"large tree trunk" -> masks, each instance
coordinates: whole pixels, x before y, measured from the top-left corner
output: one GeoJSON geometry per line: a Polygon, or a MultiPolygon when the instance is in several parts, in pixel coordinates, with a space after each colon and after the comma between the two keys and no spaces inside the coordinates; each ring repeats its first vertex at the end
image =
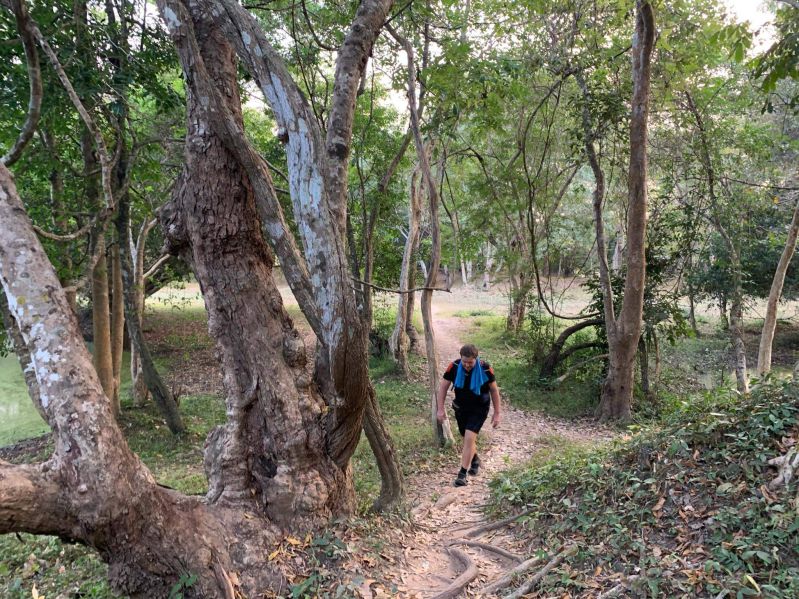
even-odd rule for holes
{"type": "Polygon", "coordinates": [[[77,321],[46,254],[32,230],[9,172],[0,164],[0,219],[5,225],[0,232],[0,276],[11,312],[31,350],[31,364],[40,388],[41,406],[56,438],[54,454],[43,464],[16,466],[0,461],[0,532],[24,531],[36,534],[54,534],[96,547],[109,563],[109,579],[116,590],[134,597],[165,597],[183,572],[193,572],[198,578],[189,596],[222,597],[231,580],[226,572],[239,571],[242,589],[259,590],[279,581],[269,573],[263,546],[274,535],[254,508],[249,519],[236,512],[213,507],[158,486],[140,460],[131,453],[119,429],[79,331],[77,321]],[[249,570],[232,563],[233,549],[252,558],[249,570]]]}
{"type": "MultiPolygon", "coordinates": [[[[638,0],[636,7],[636,27],[633,42],[633,89],[630,131],[630,159],[628,179],[629,199],[627,217],[626,276],[621,310],[617,321],[614,316],[612,287],[608,270],[602,218],[601,196],[595,193],[594,206],[598,253],[600,257],[600,276],[603,292],[606,328],[610,355],[608,372],[597,413],[601,420],[630,420],[631,412],[635,357],[642,327],[643,301],[646,270],[645,254],[647,207],[647,148],[651,61],[655,40],[655,27],[653,9],[647,0],[638,0]]],[[[589,160],[596,174],[598,167],[591,134],[587,134],[589,160]]]]}
{"type": "MultiPolygon", "coordinates": [[[[109,575],[115,589],[135,597],[165,597],[184,572],[198,576],[185,597],[256,596],[285,587],[286,582],[269,563],[266,547],[285,529],[327,523],[333,514],[348,513],[354,508],[349,459],[360,437],[362,412],[369,401],[366,343],[346,269],[344,228],[347,154],[351,135],[352,103],[361,71],[392,2],[366,0],[359,8],[337,62],[337,83],[324,155],[312,122],[294,112],[289,133],[289,161],[295,184],[292,195],[301,206],[297,218],[305,227],[305,259],[322,285],[312,290],[294,280],[299,300],[324,346],[314,379],[306,367],[305,348],[285,310],[271,275],[272,253],[263,240],[254,194],[264,183],[242,134],[233,145],[226,125],[242,125],[234,54],[215,25],[232,25],[241,35],[232,37],[273,68],[270,91],[299,97],[251,16],[234,1],[190,3],[191,14],[181,0],[164,0],[159,6],[178,47],[187,80],[188,114],[186,165],[163,216],[172,248],[190,258],[209,312],[209,325],[224,371],[228,422],[210,433],[205,458],[210,492],[203,501],[159,487],[141,461],[130,451],[116,423],[60,285],[30,225],[8,171],[0,164],[0,277],[11,311],[29,345],[44,410],[56,436],[55,453],[45,465],[13,466],[0,461],[0,533],[18,530],[57,535],[94,546],[110,564],[109,575]]],[[[280,251],[292,248],[284,230],[267,227],[280,251]]],[[[294,276],[309,275],[289,254],[283,263],[294,276]]],[[[272,108],[298,107],[284,95],[272,108]]],[[[261,212],[267,224],[275,225],[274,213],[261,212]]]]}
{"type": "Polygon", "coordinates": [[[777,307],[782,291],[787,270],[795,251],[799,232],[799,201],[797,201],[785,246],[777,266],[773,279],[767,303],[766,313],[760,339],[757,368],[758,374],[762,376],[770,371],[771,365],[772,345],[776,327],[777,315],[777,307]]]}

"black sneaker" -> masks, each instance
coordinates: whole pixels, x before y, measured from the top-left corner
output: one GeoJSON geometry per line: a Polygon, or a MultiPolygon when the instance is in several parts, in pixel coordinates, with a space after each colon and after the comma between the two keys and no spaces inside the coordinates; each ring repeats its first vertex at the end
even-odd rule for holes
{"type": "Polygon", "coordinates": [[[476,453],[472,460],[471,465],[468,471],[468,474],[474,476],[478,474],[481,464],[480,459],[476,453]]]}
{"type": "Polygon", "coordinates": [[[468,483],[467,477],[467,473],[462,467],[460,471],[457,476],[454,482],[454,486],[459,487],[466,486],[468,483]]]}

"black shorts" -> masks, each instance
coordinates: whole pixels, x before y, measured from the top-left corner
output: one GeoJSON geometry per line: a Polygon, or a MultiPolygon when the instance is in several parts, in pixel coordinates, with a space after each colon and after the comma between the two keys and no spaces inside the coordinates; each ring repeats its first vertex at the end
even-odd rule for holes
{"type": "Polygon", "coordinates": [[[464,437],[466,429],[478,434],[488,416],[490,405],[490,397],[486,397],[477,402],[461,405],[457,402],[453,402],[453,408],[456,418],[460,435],[464,437]]]}

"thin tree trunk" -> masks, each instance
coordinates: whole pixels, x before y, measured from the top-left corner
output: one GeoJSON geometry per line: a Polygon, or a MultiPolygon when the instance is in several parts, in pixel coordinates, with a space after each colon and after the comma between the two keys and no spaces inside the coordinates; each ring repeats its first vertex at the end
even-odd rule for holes
{"type": "Polygon", "coordinates": [[[642,335],[639,341],[638,353],[641,379],[641,391],[646,399],[651,399],[651,392],[649,372],[649,358],[647,344],[643,335],[642,335]]]}
{"type": "Polygon", "coordinates": [[[692,248],[689,247],[689,250],[687,259],[688,275],[687,279],[689,307],[689,322],[692,330],[696,338],[700,338],[700,332],[697,325],[695,313],[695,292],[692,280],[693,259],[692,254],[693,256],[692,248]]]}
{"type": "Polygon", "coordinates": [[[100,257],[92,272],[92,313],[93,335],[93,361],[104,392],[112,403],[112,411],[116,417],[119,413],[119,403],[113,401],[114,393],[114,385],[111,343],[111,324],[109,304],[109,283],[104,235],[97,240],[100,257]]]}
{"type": "Polygon", "coordinates": [[[742,296],[739,289],[735,294],[730,309],[730,325],[729,330],[735,356],[736,387],[740,393],[745,394],[749,392],[746,352],[743,336],[742,321],[743,306],[742,296]]]}
{"type": "MultiPolygon", "coordinates": [[[[425,335],[432,424],[436,441],[439,446],[445,446],[454,442],[448,418],[442,423],[437,422],[437,391],[440,379],[438,371],[438,358],[432,316],[432,292],[438,272],[440,260],[440,226],[438,212],[439,199],[438,186],[433,176],[426,147],[421,135],[415,85],[416,77],[413,48],[408,41],[397,34],[389,25],[388,29],[403,46],[407,55],[408,75],[407,93],[410,112],[410,125],[413,135],[421,174],[426,188],[429,202],[432,244],[430,264],[427,272],[426,289],[422,291],[421,304],[425,335]]],[[[443,176],[444,168],[442,155],[441,171],[443,176]]]]}
{"type": "Polygon", "coordinates": [[[111,323],[111,342],[114,389],[112,401],[115,406],[120,406],[120,393],[125,324],[122,268],[120,260],[120,245],[126,242],[120,235],[117,242],[112,248],[112,296],[111,323]]]}
{"type": "MultiPolygon", "coordinates": [[[[700,134],[701,152],[702,159],[708,184],[708,192],[711,202],[711,215],[710,219],[716,230],[722,238],[729,254],[730,272],[732,281],[730,313],[730,318],[728,322],[728,329],[735,356],[735,367],[737,388],[740,393],[748,393],[749,389],[745,349],[742,330],[743,302],[742,273],[740,255],[734,241],[722,222],[715,190],[715,173],[710,154],[709,144],[703,119],[690,94],[685,92],[688,107],[695,119],[700,134]]],[[[726,309],[726,297],[722,294],[723,301],[719,303],[726,309]]],[[[726,319],[725,313],[722,323],[726,319]]]]}
{"type": "Polygon", "coordinates": [[[772,345],[776,327],[778,302],[781,297],[786,273],[791,260],[795,252],[799,230],[799,199],[794,211],[785,246],[777,266],[773,279],[768,299],[766,313],[760,339],[757,368],[758,374],[762,376],[770,371],[771,367],[772,345]]]}
{"type": "MultiPolygon", "coordinates": [[[[409,284],[411,272],[414,268],[413,252],[416,245],[419,232],[419,225],[421,218],[421,200],[419,196],[417,184],[418,178],[418,170],[414,170],[410,183],[410,194],[408,224],[408,231],[403,256],[399,282],[400,291],[410,289],[409,284]]],[[[395,326],[389,341],[389,347],[392,355],[406,378],[409,376],[407,326],[408,313],[409,293],[399,293],[398,298],[398,305],[395,326]]]]}
{"type": "MultiPolygon", "coordinates": [[[[133,270],[132,276],[133,282],[132,296],[134,313],[131,317],[136,319],[136,325],[141,332],[140,339],[141,343],[147,344],[143,332],[143,319],[145,304],[145,286],[144,257],[147,235],[156,221],[144,221],[135,244],[130,238],[129,245],[133,270]]],[[[131,360],[130,364],[131,372],[132,396],[134,405],[141,406],[145,404],[149,395],[149,390],[143,373],[142,362],[137,343],[133,343],[133,336],[129,334],[131,338],[131,360]]]]}
{"type": "MultiPolygon", "coordinates": [[[[413,321],[416,297],[416,292],[411,292],[407,294],[408,298],[406,308],[406,333],[409,344],[409,352],[419,352],[420,338],[413,321]]],[[[416,269],[412,258],[408,281],[409,289],[416,288],[416,269]]],[[[417,233],[416,242],[412,251],[412,256],[415,256],[418,252],[420,241],[420,233],[417,233]]]]}
{"type": "MultiPolygon", "coordinates": [[[[139,369],[134,380],[134,394],[136,383],[141,385],[152,393],[155,404],[173,435],[183,433],[185,429],[176,401],[161,378],[155,366],[142,332],[142,319],[139,307],[144,301],[143,284],[137,285],[134,270],[138,267],[133,264],[133,257],[129,255],[130,245],[125,242],[130,230],[129,216],[130,212],[130,195],[124,191],[118,196],[118,211],[115,221],[118,243],[119,270],[122,281],[120,285],[126,324],[131,344],[131,355],[135,354],[136,358],[139,363],[139,369]]],[[[115,186],[118,190],[126,174],[124,165],[127,161],[120,161],[117,166],[115,186]]],[[[142,230],[145,238],[147,229],[146,225],[142,230]]]]}

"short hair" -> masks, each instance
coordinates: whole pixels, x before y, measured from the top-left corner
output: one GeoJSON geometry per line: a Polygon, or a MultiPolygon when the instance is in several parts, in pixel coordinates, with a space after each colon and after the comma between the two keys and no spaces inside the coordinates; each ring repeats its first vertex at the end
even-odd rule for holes
{"type": "Polygon", "coordinates": [[[460,356],[467,358],[477,358],[479,354],[479,350],[475,345],[471,344],[467,344],[462,346],[460,350],[460,356]]]}

